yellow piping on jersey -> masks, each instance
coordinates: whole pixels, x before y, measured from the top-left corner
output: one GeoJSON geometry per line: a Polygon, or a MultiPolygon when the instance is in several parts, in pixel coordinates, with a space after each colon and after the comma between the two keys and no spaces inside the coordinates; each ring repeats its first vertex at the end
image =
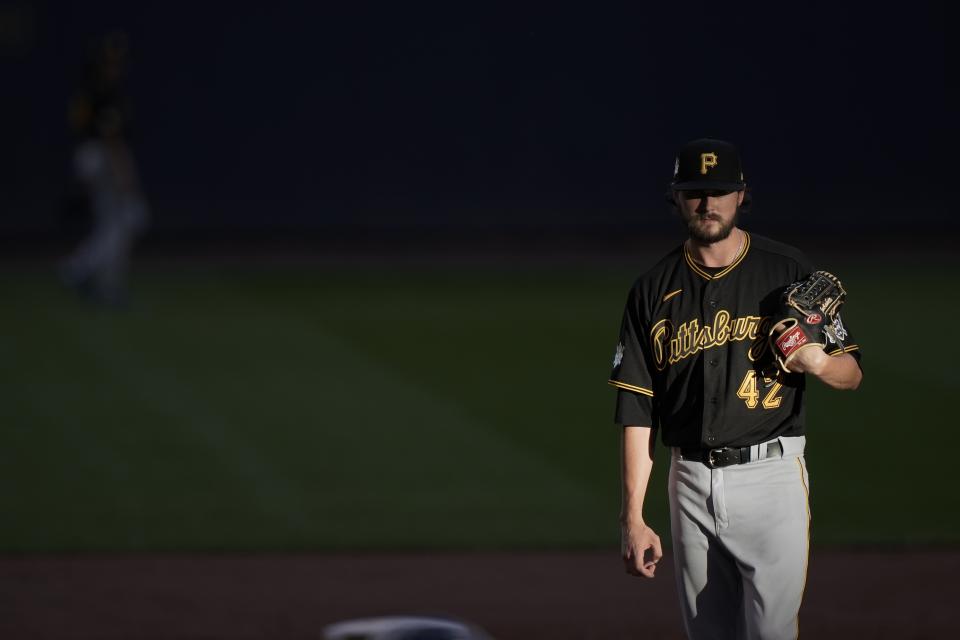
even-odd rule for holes
{"type": "Polygon", "coordinates": [[[726,275],[740,263],[747,254],[751,241],[750,234],[744,231],[745,239],[742,249],[732,263],[721,271],[715,274],[710,274],[703,270],[693,259],[685,244],[684,247],[684,255],[687,263],[693,271],[702,277],[708,280],[716,280],[726,275]]]}
{"type": "Polygon", "coordinates": [[[637,393],[651,397],[655,396],[654,395],[653,391],[648,389],[618,381],[612,380],[608,380],[608,384],[612,386],[637,393]]]}
{"type": "Polygon", "coordinates": [[[665,302],[682,292],[682,288],[667,294],[662,298],[662,302],[665,302]]]}
{"type": "Polygon", "coordinates": [[[855,344],[853,345],[849,345],[835,350],[827,353],[829,355],[833,356],[860,350],[859,349],[859,346],[855,344]]]}

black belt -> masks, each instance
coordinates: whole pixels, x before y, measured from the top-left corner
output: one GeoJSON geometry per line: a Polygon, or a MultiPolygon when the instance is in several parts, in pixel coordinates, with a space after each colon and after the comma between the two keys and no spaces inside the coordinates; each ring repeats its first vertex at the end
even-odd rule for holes
{"type": "MultiPolygon", "coordinates": [[[[751,447],[726,447],[711,449],[706,449],[682,447],[680,451],[680,458],[687,460],[697,460],[713,468],[745,463],[760,459],[756,457],[751,458],[751,447]]],[[[777,440],[767,443],[765,458],[782,456],[782,444],[777,440]]]]}

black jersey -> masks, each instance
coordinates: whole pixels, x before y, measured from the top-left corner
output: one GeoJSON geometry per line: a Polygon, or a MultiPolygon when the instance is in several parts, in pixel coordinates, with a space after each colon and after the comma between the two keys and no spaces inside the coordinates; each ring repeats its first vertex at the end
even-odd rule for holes
{"type": "MultiPolygon", "coordinates": [[[[768,330],[785,286],[803,279],[815,269],[798,249],[754,234],[746,234],[743,245],[734,261],[726,267],[712,269],[698,264],[681,244],[635,282],[628,296],[609,383],[618,388],[615,422],[625,425],[650,426],[661,429],[664,445],[698,447],[747,446],[782,436],[796,436],[805,434],[804,374],[778,374],[767,340],[768,330]]],[[[836,326],[844,346],[828,343],[827,354],[836,355],[849,352],[860,362],[859,347],[838,315],[836,326]]]]}

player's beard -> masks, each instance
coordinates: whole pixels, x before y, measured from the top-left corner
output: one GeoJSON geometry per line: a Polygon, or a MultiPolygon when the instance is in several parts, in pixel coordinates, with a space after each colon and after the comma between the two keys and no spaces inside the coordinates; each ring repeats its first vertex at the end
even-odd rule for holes
{"type": "Polygon", "coordinates": [[[739,212],[739,208],[728,224],[724,224],[718,216],[709,215],[705,218],[699,215],[695,215],[687,220],[687,229],[691,238],[702,244],[712,244],[724,240],[730,235],[738,220],[739,212]],[[699,225],[706,219],[710,219],[715,220],[720,223],[720,227],[711,232],[699,225]]]}

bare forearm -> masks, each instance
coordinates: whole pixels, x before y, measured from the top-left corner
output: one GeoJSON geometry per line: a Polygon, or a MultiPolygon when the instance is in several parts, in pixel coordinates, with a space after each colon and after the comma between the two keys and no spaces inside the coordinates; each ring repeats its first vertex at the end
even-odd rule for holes
{"type": "Polygon", "coordinates": [[[862,372],[855,358],[847,353],[836,356],[826,356],[821,367],[814,371],[810,371],[819,379],[832,388],[853,390],[859,387],[862,380],[862,372]]]}
{"type": "Polygon", "coordinates": [[[621,450],[622,503],[620,516],[621,522],[643,523],[643,505],[653,462],[652,456],[654,444],[651,427],[637,426],[625,426],[622,429],[621,450]]]}
{"type": "Polygon", "coordinates": [[[833,356],[827,355],[819,345],[812,345],[801,348],[788,362],[791,371],[798,373],[810,373],[832,388],[854,390],[860,385],[862,378],[862,372],[856,359],[848,353],[833,356]]]}

